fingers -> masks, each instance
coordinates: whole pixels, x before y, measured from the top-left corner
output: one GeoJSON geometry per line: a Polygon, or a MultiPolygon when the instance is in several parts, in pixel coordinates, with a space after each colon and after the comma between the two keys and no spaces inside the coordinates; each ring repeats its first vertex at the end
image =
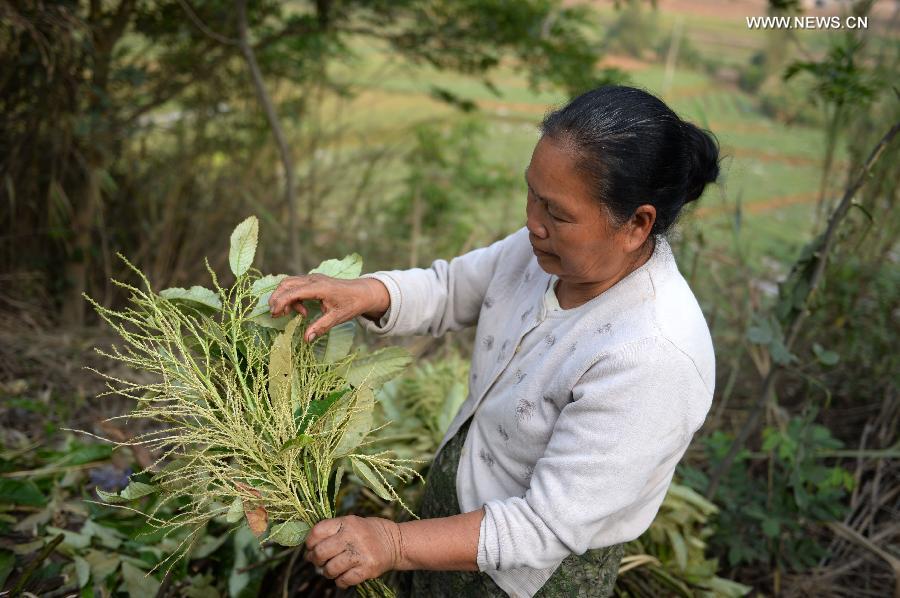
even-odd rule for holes
{"type": "Polygon", "coordinates": [[[373,577],[367,575],[362,567],[354,567],[341,575],[335,579],[335,582],[338,587],[342,589],[346,589],[351,586],[357,585],[368,579],[373,577]]]}
{"type": "Polygon", "coordinates": [[[341,287],[339,282],[321,275],[310,275],[285,278],[273,292],[269,299],[270,314],[274,317],[280,317],[295,311],[308,319],[309,315],[307,307],[302,304],[303,300],[317,300],[321,302],[322,316],[308,327],[304,335],[304,340],[311,342],[327,333],[332,327],[354,317],[353,311],[346,308],[349,304],[346,300],[347,289],[341,287]]]}
{"type": "Polygon", "coordinates": [[[343,525],[342,518],[333,518],[320,521],[312,527],[306,539],[305,543],[308,551],[312,551],[320,542],[335,535],[342,529],[343,525]]]}
{"type": "Polygon", "coordinates": [[[323,568],[323,575],[331,579],[335,579],[342,576],[359,565],[360,561],[359,555],[354,551],[344,550],[326,562],[323,568]]]}
{"type": "MultiPolygon", "coordinates": [[[[347,540],[337,534],[319,542],[313,549],[308,549],[304,558],[318,567],[326,567],[328,563],[347,550],[347,540]]],[[[340,574],[344,570],[340,570],[335,573],[340,574]]]]}
{"type": "Polygon", "coordinates": [[[305,558],[316,566],[318,572],[327,577],[335,580],[338,587],[343,589],[377,577],[390,568],[389,559],[382,553],[384,549],[382,539],[378,537],[378,530],[372,526],[378,523],[354,515],[321,521],[313,527],[306,540],[307,550],[305,558]]]}
{"type": "Polygon", "coordinates": [[[323,290],[320,277],[316,276],[296,276],[288,277],[281,281],[270,297],[268,302],[271,314],[275,317],[285,315],[293,305],[303,300],[323,300],[323,290]]]}
{"type": "Polygon", "coordinates": [[[333,327],[350,319],[343,310],[340,311],[333,309],[322,314],[316,321],[309,325],[305,333],[304,338],[307,342],[311,342],[315,339],[325,334],[333,327]]]}

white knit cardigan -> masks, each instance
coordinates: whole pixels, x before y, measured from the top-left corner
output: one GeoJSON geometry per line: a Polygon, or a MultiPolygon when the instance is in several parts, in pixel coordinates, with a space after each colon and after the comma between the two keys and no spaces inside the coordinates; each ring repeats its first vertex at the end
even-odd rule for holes
{"type": "Polygon", "coordinates": [[[436,260],[430,268],[379,272],[365,275],[385,283],[392,305],[379,323],[360,317],[359,321],[367,330],[386,335],[435,335],[477,325],[467,399],[446,433],[444,444],[472,416],[457,475],[457,489],[461,513],[485,507],[478,545],[477,565],[511,596],[534,596],[566,556],[631,540],[648,529],[664,497],[677,464],[710,408],[714,384],[714,353],[708,328],[698,303],[676,265],[667,241],[660,239],[650,260],[602,294],[575,308],[560,310],[552,288],[556,279],[540,269],[532,252],[525,227],[502,240],[449,261],[436,260]]]}

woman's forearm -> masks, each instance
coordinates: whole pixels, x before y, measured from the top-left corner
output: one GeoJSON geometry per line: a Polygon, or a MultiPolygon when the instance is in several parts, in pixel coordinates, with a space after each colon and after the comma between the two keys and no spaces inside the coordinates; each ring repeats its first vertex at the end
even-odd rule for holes
{"type": "Polygon", "coordinates": [[[443,518],[410,521],[398,524],[399,531],[400,555],[398,570],[409,570],[478,571],[477,553],[483,509],[467,513],[443,518]]]}

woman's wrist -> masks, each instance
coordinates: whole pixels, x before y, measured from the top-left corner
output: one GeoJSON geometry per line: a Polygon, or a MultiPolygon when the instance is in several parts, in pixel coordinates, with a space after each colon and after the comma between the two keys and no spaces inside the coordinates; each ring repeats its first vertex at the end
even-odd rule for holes
{"type": "Polygon", "coordinates": [[[483,509],[467,513],[443,518],[415,520],[396,524],[397,552],[399,556],[395,570],[415,570],[478,571],[477,552],[483,509]]]}
{"type": "Polygon", "coordinates": [[[367,301],[369,308],[360,315],[377,322],[387,312],[390,307],[390,295],[386,286],[380,280],[373,278],[363,278],[357,280],[364,281],[369,297],[367,301]]]}

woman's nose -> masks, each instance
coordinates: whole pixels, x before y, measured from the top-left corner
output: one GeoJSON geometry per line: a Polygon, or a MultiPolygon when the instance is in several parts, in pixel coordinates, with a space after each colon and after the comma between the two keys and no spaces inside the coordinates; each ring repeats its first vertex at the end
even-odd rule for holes
{"type": "Polygon", "coordinates": [[[530,201],[526,208],[526,227],[531,234],[540,239],[544,239],[548,237],[548,232],[545,226],[541,222],[537,214],[536,215],[537,210],[532,209],[530,201]]]}

